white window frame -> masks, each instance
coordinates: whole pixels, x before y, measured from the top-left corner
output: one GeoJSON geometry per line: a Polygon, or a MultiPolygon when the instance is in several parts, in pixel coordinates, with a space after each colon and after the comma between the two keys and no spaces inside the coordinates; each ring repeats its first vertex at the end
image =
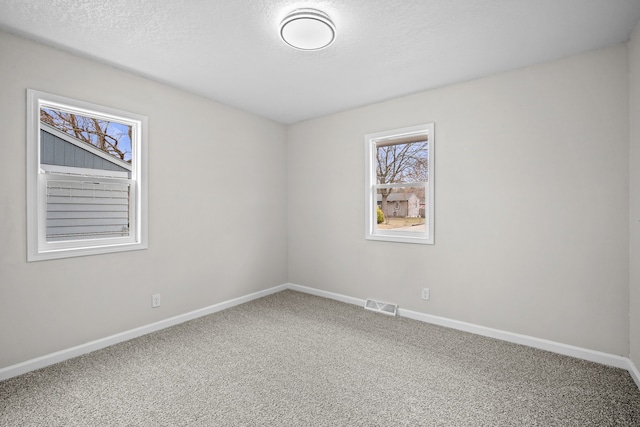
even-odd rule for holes
{"type": "Polygon", "coordinates": [[[435,194],[434,166],[435,144],[434,123],[420,125],[373,133],[365,135],[365,239],[369,240],[421,244],[434,244],[435,194]],[[378,143],[391,143],[395,141],[409,140],[425,135],[428,139],[428,182],[416,182],[388,184],[378,184],[376,173],[376,147],[378,143]],[[426,195],[425,220],[427,224],[424,232],[402,231],[377,228],[377,190],[381,188],[399,188],[402,187],[424,187],[426,195]]]}
{"type": "Polygon", "coordinates": [[[147,118],[141,115],[95,104],[31,89],[27,90],[27,262],[145,249],[148,247],[147,148],[147,118]],[[102,171],[40,164],[40,110],[44,107],[129,125],[132,130],[131,144],[132,158],[130,179],[117,172],[102,171]],[[106,183],[125,183],[130,185],[131,193],[130,231],[128,236],[100,238],[80,240],[46,241],[46,196],[47,180],[62,180],[75,181],[83,179],[106,183]]]}

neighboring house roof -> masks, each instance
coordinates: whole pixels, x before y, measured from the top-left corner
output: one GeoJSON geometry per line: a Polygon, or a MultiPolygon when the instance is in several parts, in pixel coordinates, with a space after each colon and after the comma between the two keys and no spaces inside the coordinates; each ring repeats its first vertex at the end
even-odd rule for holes
{"type": "Polygon", "coordinates": [[[113,170],[131,172],[132,170],[132,165],[107,153],[92,145],[65,133],[41,121],[40,126],[41,131],[45,134],[41,141],[42,150],[41,159],[41,163],[61,166],[80,167],[95,169],[113,170]],[[54,151],[54,144],[70,144],[70,150],[65,150],[64,155],[57,155],[54,151]],[[78,156],[79,152],[85,155],[78,156]],[[46,133],[50,136],[46,138],[46,133]]]}
{"type": "MultiPolygon", "coordinates": [[[[414,193],[392,193],[387,197],[387,201],[389,202],[402,201],[407,201],[412,198],[416,197],[414,193]]],[[[380,201],[382,200],[382,196],[383,195],[379,194],[377,196],[377,200],[380,201]]]]}

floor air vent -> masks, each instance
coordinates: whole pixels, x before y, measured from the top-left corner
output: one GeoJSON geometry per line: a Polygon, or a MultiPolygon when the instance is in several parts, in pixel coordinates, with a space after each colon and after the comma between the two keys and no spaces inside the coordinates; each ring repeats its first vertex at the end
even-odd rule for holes
{"type": "Polygon", "coordinates": [[[374,311],[388,315],[395,316],[397,312],[397,304],[386,303],[377,301],[371,299],[367,299],[364,308],[368,310],[374,311]]]}

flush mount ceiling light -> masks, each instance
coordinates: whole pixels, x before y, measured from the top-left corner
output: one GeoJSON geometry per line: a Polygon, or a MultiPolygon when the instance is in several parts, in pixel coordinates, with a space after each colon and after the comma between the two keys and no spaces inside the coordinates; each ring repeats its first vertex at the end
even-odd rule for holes
{"type": "Polygon", "coordinates": [[[312,9],[297,9],[288,14],[283,20],[280,25],[280,35],[284,42],[295,48],[303,50],[318,50],[328,46],[335,40],[335,26],[327,14],[318,10],[312,9]]]}

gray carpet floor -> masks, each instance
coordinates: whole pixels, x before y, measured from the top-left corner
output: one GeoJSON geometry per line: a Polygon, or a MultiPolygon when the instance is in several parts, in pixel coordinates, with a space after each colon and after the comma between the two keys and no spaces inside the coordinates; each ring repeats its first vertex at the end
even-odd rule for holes
{"type": "Polygon", "coordinates": [[[586,426],[640,426],[640,392],[627,371],[403,318],[386,316],[349,305],[292,291],[285,291],[1,382],[0,387],[0,426],[586,426]]]}

